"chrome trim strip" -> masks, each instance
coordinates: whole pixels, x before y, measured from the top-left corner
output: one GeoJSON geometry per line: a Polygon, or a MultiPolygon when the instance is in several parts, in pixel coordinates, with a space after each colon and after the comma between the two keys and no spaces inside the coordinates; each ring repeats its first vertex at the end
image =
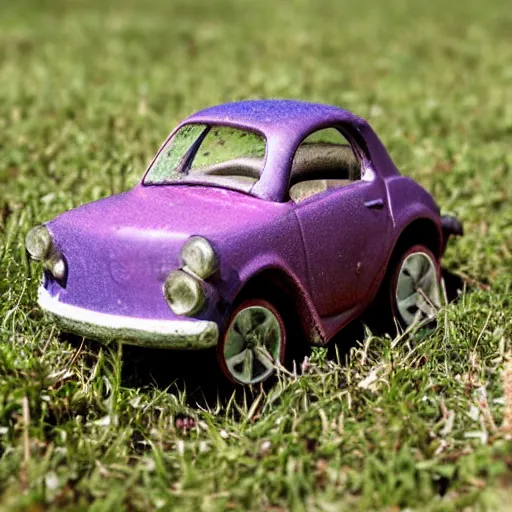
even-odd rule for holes
{"type": "Polygon", "coordinates": [[[215,322],[202,320],[197,321],[185,320],[169,320],[147,319],[102,313],[71,305],[60,302],[56,296],[52,296],[42,285],[38,292],[38,302],[41,308],[52,316],[63,330],[69,332],[100,341],[108,342],[113,341],[120,341],[124,343],[159,348],[190,349],[201,349],[216,346],[218,338],[218,327],[215,322]]]}

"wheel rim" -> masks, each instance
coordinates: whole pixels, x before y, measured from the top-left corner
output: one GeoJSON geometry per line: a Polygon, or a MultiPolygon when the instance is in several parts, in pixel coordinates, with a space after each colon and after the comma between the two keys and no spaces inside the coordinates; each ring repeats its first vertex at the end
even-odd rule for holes
{"type": "Polygon", "coordinates": [[[401,265],[398,276],[395,295],[397,308],[400,315],[405,324],[408,326],[419,320],[427,317],[432,318],[440,304],[440,294],[437,267],[431,256],[423,252],[413,252],[404,258],[401,265]]]}
{"type": "Polygon", "coordinates": [[[224,360],[229,375],[236,381],[243,384],[255,384],[266,379],[274,372],[275,362],[280,360],[283,342],[284,331],[278,314],[268,307],[261,305],[252,305],[239,310],[231,320],[225,336],[223,351],[224,360]]]}

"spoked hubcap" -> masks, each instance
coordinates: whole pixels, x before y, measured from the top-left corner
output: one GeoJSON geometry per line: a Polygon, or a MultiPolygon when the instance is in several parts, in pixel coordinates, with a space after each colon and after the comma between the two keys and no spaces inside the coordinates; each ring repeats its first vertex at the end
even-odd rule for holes
{"type": "Polygon", "coordinates": [[[407,326],[426,317],[433,317],[437,309],[440,305],[440,294],[438,273],[436,264],[432,256],[424,252],[412,252],[403,259],[398,276],[395,295],[398,312],[404,322],[407,326]]]}
{"type": "Polygon", "coordinates": [[[279,315],[269,303],[249,304],[245,307],[241,307],[232,317],[225,335],[222,355],[224,360],[224,365],[229,377],[242,384],[255,384],[268,378],[274,371],[275,363],[280,360],[284,346],[284,327],[279,315]]]}

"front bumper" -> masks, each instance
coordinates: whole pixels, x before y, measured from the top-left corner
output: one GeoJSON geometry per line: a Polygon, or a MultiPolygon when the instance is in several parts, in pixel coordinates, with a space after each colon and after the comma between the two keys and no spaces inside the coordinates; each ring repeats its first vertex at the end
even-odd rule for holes
{"type": "Polygon", "coordinates": [[[41,308],[52,316],[62,330],[88,338],[104,342],[119,341],[128,344],[160,348],[183,349],[201,349],[216,346],[218,338],[218,327],[215,322],[202,320],[169,320],[147,319],[102,313],[59,302],[57,297],[51,296],[44,287],[40,287],[38,295],[38,302],[41,308]]]}

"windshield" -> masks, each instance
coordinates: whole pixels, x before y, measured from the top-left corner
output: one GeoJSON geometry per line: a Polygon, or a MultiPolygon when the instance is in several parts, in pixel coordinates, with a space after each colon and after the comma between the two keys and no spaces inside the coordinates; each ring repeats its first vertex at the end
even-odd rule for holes
{"type": "Polygon", "coordinates": [[[249,192],[260,177],[264,164],[266,149],[266,140],[262,135],[242,129],[218,125],[188,124],[180,128],[166,144],[151,167],[144,179],[144,185],[157,185],[179,183],[191,183],[218,186],[249,192]]]}

